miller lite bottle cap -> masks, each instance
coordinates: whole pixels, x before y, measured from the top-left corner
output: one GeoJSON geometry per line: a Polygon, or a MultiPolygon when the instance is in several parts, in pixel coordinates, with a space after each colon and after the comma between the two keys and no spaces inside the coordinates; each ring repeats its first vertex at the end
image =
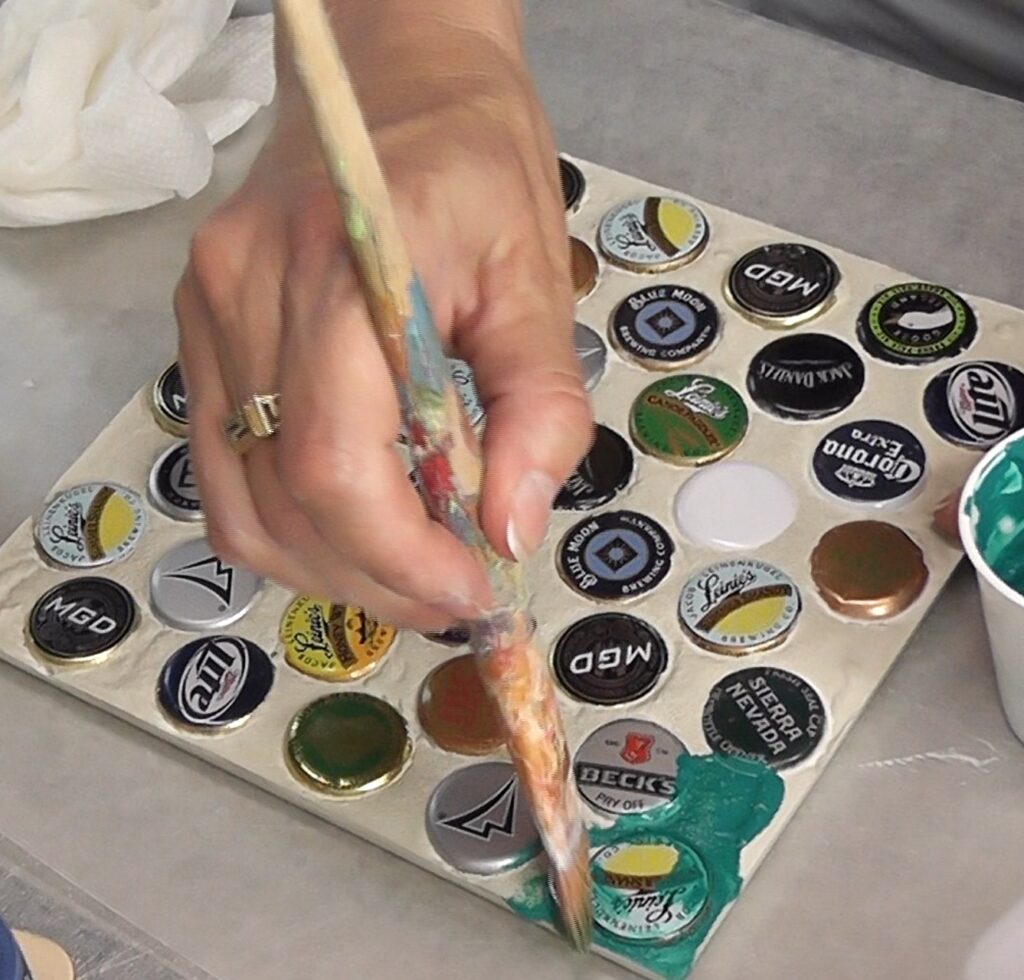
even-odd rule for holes
{"type": "Polygon", "coordinates": [[[131,595],[121,584],[109,579],[98,577],[81,577],[62,582],[45,593],[34,605],[28,618],[28,633],[33,644],[45,657],[64,664],[100,662],[132,631],[137,619],[137,607],[131,595]]]}
{"type": "Polygon", "coordinates": [[[581,796],[596,810],[617,816],[647,812],[670,802],[675,798],[679,756],[687,754],[687,748],[676,736],[658,724],[643,719],[624,719],[611,722],[594,731],[580,746],[574,760],[574,773],[581,796]]]}
{"type": "Polygon", "coordinates": [[[447,864],[464,873],[485,876],[503,873],[522,865],[540,853],[541,843],[527,800],[520,789],[514,768],[510,763],[497,761],[474,764],[451,772],[434,789],[427,806],[425,823],[427,835],[437,853],[447,864]]]}
{"type": "Polygon", "coordinates": [[[347,692],[328,695],[310,703],[295,715],[289,727],[286,746],[286,760],[293,775],[308,787],[329,795],[349,798],[363,795],[389,785],[403,773],[411,760],[413,748],[408,727],[402,715],[386,701],[364,693],[347,692]]]}
{"type": "Polygon", "coordinates": [[[267,653],[251,641],[232,635],[214,635],[193,640],[177,650],[164,665],[157,686],[158,703],[169,721],[176,727],[195,732],[225,731],[243,724],[268,696],[274,680],[274,667],[267,653]]]}
{"type": "Polygon", "coordinates": [[[924,392],[923,405],[928,422],[936,433],[948,442],[966,448],[980,450],[989,448],[1024,425],[1024,373],[1008,364],[991,361],[967,361],[946,369],[930,380],[924,392]]]}
{"type": "Polygon", "coordinates": [[[251,607],[262,585],[262,578],[244,568],[226,563],[214,553],[205,539],[195,539],[179,545],[167,552],[153,567],[150,578],[151,605],[158,617],[170,626],[185,631],[198,632],[222,628],[240,619],[251,607]]]}

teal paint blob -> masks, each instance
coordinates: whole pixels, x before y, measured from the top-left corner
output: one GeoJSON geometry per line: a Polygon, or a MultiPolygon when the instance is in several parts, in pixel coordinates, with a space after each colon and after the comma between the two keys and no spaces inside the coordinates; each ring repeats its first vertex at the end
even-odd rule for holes
{"type": "MultiPolygon", "coordinates": [[[[621,817],[611,828],[590,830],[592,848],[654,835],[683,844],[696,851],[709,872],[709,895],[704,911],[687,934],[666,944],[643,943],[621,939],[595,927],[594,943],[668,980],[677,980],[689,974],[698,951],[723,909],[738,896],[742,882],[739,870],[740,852],[771,822],[784,797],[784,783],[777,773],[761,762],[722,755],[680,756],[678,762],[678,790],[674,801],[649,812],[621,817]]],[[[512,909],[529,920],[555,925],[560,919],[544,874],[529,880],[509,902],[512,909]]]]}
{"type": "Polygon", "coordinates": [[[979,550],[986,563],[999,578],[1018,593],[1024,595],[1024,440],[1018,439],[1006,446],[979,481],[965,507],[972,520],[973,533],[979,550]]]}

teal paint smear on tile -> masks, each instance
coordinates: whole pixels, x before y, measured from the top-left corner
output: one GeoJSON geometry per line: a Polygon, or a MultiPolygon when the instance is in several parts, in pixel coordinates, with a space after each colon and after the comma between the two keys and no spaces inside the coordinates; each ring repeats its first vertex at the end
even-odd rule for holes
{"type": "MultiPolygon", "coordinates": [[[[594,943],[668,980],[676,980],[688,976],[700,947],[724,908],[738,896],[742,883],[739,867],[741,849],[767,827],[783,802],[784,784],[779,775],[761,762],[714,754],[709,756],[681,756],[678,761],[677,796],[672,802],[651,812],[621,817],[612,827],[591,829],[592,848],[654,834],[683,843],[696,850],[705,863],[710,877],[710,892],[706,910],[683,937],[666,944],[628,942],[594,927],[594,943]]],[[[529,880],[509,902],[512,909],[529,920],[557,926],[558,914],[544,874],[529,880]]]]}

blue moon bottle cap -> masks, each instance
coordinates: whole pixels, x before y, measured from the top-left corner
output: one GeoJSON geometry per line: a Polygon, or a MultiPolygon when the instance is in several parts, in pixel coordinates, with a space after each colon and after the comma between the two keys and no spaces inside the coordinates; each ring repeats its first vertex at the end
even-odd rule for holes
{"type": "Polygon", "coordinates": [[[520,866],[540,853],[541,843],[526,800],[519,787],[514,768],[510,763],[497,761],[471,765],[451,772],[436,787],[429,800],[426,813],[426,833],[439,856],[455,869],[465,873],[486,876],[499,874],[520,866]]]}
{"type": "Polygon", "coordinates": [[[579,522],[569,529],[559,546],[556,559],[559,573],[568,585],[583,596],[599,600],[625,600],[644,594],[659,585],[669,573],[674,546],[667,532],[654,519],[630,510],[604,512],[579,522]]]}
{"type": "Polygon", "coordinates": [[[175,727],[198,732],[212,732],[229,730],[243,724],[268,696],[274,680],[274,666],[266,652],[250,640],[231,635],[214,635],[194,640],[181,647],[166,661],[159,678],[157,694],[159,704],[168,719],[175,727]]]}

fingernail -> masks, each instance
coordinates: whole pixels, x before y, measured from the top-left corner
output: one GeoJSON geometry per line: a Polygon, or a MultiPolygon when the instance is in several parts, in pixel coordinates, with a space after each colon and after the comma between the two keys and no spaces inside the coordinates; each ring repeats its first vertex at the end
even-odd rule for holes
{"type": "Polygon", "coordinates": [[[428,604],[450,618],[454,622],[472,622],[486,615],[486,608],[479,602],[468,596],[454,593],[447,593],[428,604]]]}
{"type": "Polygon", "coordinates": [[[507,547],[517,561],[522,562],[539,548],[545,536],[553,502],[558,490],[553,480],[543,471],[533,470],[526,473],[521,479],[513,494],[506,534],[507,547]]]}

